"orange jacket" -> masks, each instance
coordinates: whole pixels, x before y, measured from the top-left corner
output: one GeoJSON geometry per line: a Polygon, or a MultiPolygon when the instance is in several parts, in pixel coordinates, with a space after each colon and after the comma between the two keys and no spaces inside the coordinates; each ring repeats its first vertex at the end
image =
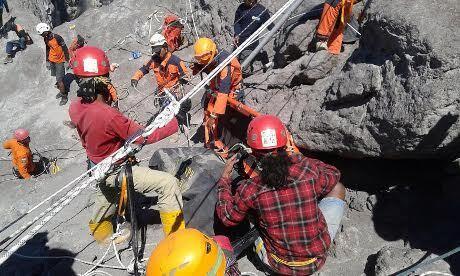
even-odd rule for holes
{"type": "Polygon", "coordinates": [[[32,159],[32,155],[31,151],[29,147],[19,142],[15,139],[8,139],[3,144],[3,149],[10,149],[12,153],[12,160],[13,166],[25,180],[31,177],[31,173],[35,170],[35,167],[32,159]]]}
{"type": "Polygon", "coordinates": [[[119,101],[118,100],[117,91],[115,87],[110,83],[108,83],[107,86],[107,88],[113,102],[119,101]]]}
{"type": "Polygon", "coordinates": [[[169,50],[172,52],[176,51],[182,44],[182,32],[183,26],[180,22],[180,20],[177,16],[173,15],[170,15],[165,17],[164,21],[162,34],[166,39],[168,46],[169,50]]]}
{"type": "Polygon", "coordinates": [[[56,34],[51,34],[50,37],[46,37],[45,36],[44,41],[46,45],[46,55],[47,61],[55,63],[62,63],[66,61],[69,61],[69,55],[67,47],[62,37],[56,34]]]}
{"type": "Polygon", "coordinates": [[[168,53],[163,61],[157,61],[155,57],[153,57],[138,70],[135,73],[131,79],[139,80],[151,70],[153,70],[157,82],[158,90],[162,92],[163,88],[170,88],[177,84],[180,78],[188,74],[187,68],[182,60],[176,56],[169,52],[168,53]]]}

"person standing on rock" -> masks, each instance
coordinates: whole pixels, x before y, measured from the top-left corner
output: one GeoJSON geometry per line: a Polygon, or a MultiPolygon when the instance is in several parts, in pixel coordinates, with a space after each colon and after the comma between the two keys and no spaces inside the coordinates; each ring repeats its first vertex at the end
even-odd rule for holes
{"type": "MultiPolygon", "coordinates": [[[[243,103],[244,99],[244,93],[241,88],[242,79],[242,71],[241,66],[236,57],[231,62],[220,71],[210,82],[210,90],[205,92],[203,96],[202,103],[204,110],[205,147],[212,148],[216,151],[221,151],[225,150],[225,146],[219,137],[218,121],[226,112],[228,98],[236,99],[243,103]]],[[[210,38],[199,38],[194,45],[194,56],[195,62],[193,65],[193,75],[203,72],[209,74],[230,55],[226,50],[217,50],[217,46],[210,38]]]]}
{"type": "Polygon", "coordinates": [[[17,40],[12,40],[7,42],[6,47],[6,51],[7,55],[4,60],[4,64],[12,63],[15,56],[17,52],[25,50],[27,46],[33,44],[33,41],[28,33],[23,29],[21,25],[14,23],[15,17],[13,17],[3,26],[5,34],[10,31],[14,31],[19,39],[17,40]]]}
{"type": "Polygon", "coordinates": [[[56,76],[56,86],[60,92],[56,96],[57,99],[61,98],[59,105],[64,105],[68,102],[68,97],[62,80],[65,75],[66,69],[66,64],[70,58],[68,49],[65,43],[63,38],[59,35],[51,32],[51,28],[48,24],[44,23],[39,23],[36,27],[36,32],[44,38],[44,42],[46,46],[46,63],[47,69],[51,71],[51,76],[56,76]]]}
{"type": "MultiPolygon", "coordinates": [[[[110,63],[103,50],[95,47],[86,46],[77,50],[70,63],[74,73],[79,79],[79,89],[77,93],[78,98],[72,101],[69,108],[69,114],[72,122],[76,127],[89,161],[90,166],[94,166],[122,147],[127,139],[135,133],[142,129],[140,125],[126,117],[117,110],[109,106],[107,102],[110,97],[105,88],[105,84],[99,82],[99,78],[109,73],[110,69],[110,63]]],[[[182,199],[178,181],[174,176],[164,172],[152,170],[145,167],[133,166],[134,189],[138,192],[143,193],[154,192],[159,195],[158,206],[165,236],[184,227],[184,223],[182,211],[182,199]]],[[[116,184],[116,173],[112,173],[103,181],[98,183],[93,213],[89,224],[90,230],[95,239],[100,242],[107,242],[113,233],[112,217],[115,213],[115,207],[118,201],[118,190],[116,184]]],[[[135,142],[151,144],[161,140],[177,132],[178,128],[178,120],[174,117],[169,123],[155,131],[143,140],[135,142]]],[[[129,227],[125,226],[119,241],[129,238],[130,234],[129,227]]],[[[176,117],[182,119],[183,113],[179,112],[176,117]]]]}
{"type": "Polygon", "coordinates": [[[6,149],[11,150],[12,157],[13,171],[14,175],[20,178],[25,179],[30,179],[32,174],[35,172],[35,165],[33,162],[32,153],[29,147],[30,139],[29,132],[25,129],[18,129],[14,131],[14,138],[7,140],[3,143],[3,148],[6,149]]]}
{"type": "MultiPolygon", "coordinates": [[[[10,12],[8,5],[7,0],[0,0],[0,28],[2,28],[3,24],[3,9],[4,7],[7,13],[11,13],[10,12]]],[[[4,35],[6,34],[1,34],[4,35]]]]}
{"type": "MultiPolygon", "coordinates": [[[[179,83],[183,84],[187,83],[188,71],[183,61],[169,51],[167,41],[163,35],[157,33],[152,36],[149,43],[150,44],[152,56],[144,65],[135,72],[131,79],[131,86],[136,88],[140,79],[141,79],[151,71],[153,71],[157,82],[157,95],[164,95],[163,89],[171,89],[171,92],[178,100],[183,96],[179,94],[177,84],[179,83]]],[[[159,103],[163,106],[168,104],[168,100],[164,100],[159,103]]]]}
{"type": "Polygon", "coordinates": [[[317,27],[315,39],[316,41],[316,51],[327,50],[332,54],[337,55],[341,52],[343,37],[343,33],[348,22],[349,23],[352,15],[353,5],[363,0],[326,0],[323,7],[322,15],[317,27]]]}
{"type": "Polygon", "coordinates": [[[286,128],[279,118],[271,115],[264,115],[254,118],[249,124],[247,132],[247,143],[257,161],[260,172],[256,177],[241,181],[237,184],[236,192],[232,194],[231,175],[234,164],[238,161],[234,156],[227,161],[218,184],[218,201],[216,205],[216,213],[225,226],[236,226],[246,218],[248,214],[252,214],[253,222],[259,231],[260,237],[255,244],[255,251],[263,267],[272,275],[309,275],[320,269],[325,262],[330,245],[339,228],[345,207],[345,187],[339,182],[340,173],[336,168],[320,161],[297,154],[288,155],[286,150],[287,140],[287,132],[286,128]]]}
{"type": "MultiPolygon", "coordinates": [[[[255,0],[245,0],[237,9],[235,13],[234,24],[234,43],[235,47],[239,46],[267,21],[270,19],[270,14],[269,10],[255,0]]],[[[266,51],[261,51],[254,60],[260,60],[262,63],[264,72],[269,68],[270,64],[268,55],[266,51]]],[[[239,57],[240,62],[243,62],[259,44],[257,40],[242,51],[239,57]]],[[[244,77],[253,72],[253,61],[251,64],[243,70],[244,77]]]]}

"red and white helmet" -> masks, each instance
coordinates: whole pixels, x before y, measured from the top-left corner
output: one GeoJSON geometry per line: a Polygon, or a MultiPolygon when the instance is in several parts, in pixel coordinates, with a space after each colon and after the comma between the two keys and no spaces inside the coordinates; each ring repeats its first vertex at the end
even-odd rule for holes
{"type": "Polygon", "coordinates": [[[75,51],[75,55],[70,59],[70,65],[75,75],[81,77],[93,77],[107,75],[110,71],[110,63],[104,51],[96,47],[90,46],[85,46],[75,51]]]}
{"type": "Polygon", "coordinates": [[[271,115],[262,115],[253,119],[249,124],[247,132],[247,142],[250,147],[255,150],[268,150],[280,148],[285,147],[288,141],[286,128],[279,118],[275,116],[271,115]]]}
{"type": "Polygon", "coordinates": [[[21,141],[22,141],[28,138],[29,136],[29,132],[25,129],[21,128],[14,131],[14,136],[16,140],[21,141]]]}

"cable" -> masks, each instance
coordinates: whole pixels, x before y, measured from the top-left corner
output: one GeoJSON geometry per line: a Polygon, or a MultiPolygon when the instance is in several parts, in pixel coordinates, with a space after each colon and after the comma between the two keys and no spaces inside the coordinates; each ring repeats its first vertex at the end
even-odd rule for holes
{"type": "Polygon", "coordinates": [[[109,252],[112,247],[110,243],[108,247],[107,248],[107,249],[104,254],[101,258],[98,263],[95,264],[95,265],[82,275],[83,276],[88,276],[90,272],[100,266],[109,252]]]}
{"type": "Polygon", "coordinates": [[[419,275],[420,276],[435,275],[449,276],[453,276],[452,274],[443,272],[435,271],[429,271],[425,272],[419,275]]]}
{"type": "Polygon", "coordinates": [[[188,0],[191,13],[192,23],[194,27],[195,33],[197,40],[199,39],[198,30],[197,32],[196,24],[194,18],[192,5],[191,0],[188,0]]]}

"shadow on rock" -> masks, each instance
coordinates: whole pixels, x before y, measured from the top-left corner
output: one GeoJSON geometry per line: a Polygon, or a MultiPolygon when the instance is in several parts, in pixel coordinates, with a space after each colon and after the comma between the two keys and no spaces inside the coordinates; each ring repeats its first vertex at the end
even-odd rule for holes
{"type": "Polygon", "coordinates": [[[58,275],[66,275],[70,276],[77,275],[72,269],[73,259],[76,255],[75,253],[64,249],[56,248],[51,248],[47,246],[48,240],[48,232],[43,232],[37,234],[24,245],[17,250],[15,254],[10,257],[4,264],[0,266],[0,275],[24,275],[22,276],[43,275],[51,276],[58,275]],[[48,257],[52,257],[49,259],[45,259],[48,257]]]}
{"type": "MultiPolygon", "coordinates": [[[[446,163],[441,160],[381,160],[375,159],[357,160],[330,158],[320,157],[337,166],[342,171],[342,181],[347,188],[368,193],[369,195],[365,203],[367,208],[371,210],[375,232],[386,241],[404,240],[405,248],[384,248],[374,255],[370,256],[366,269],[366,275],[389,275],[393,273],[401,272],[424,259],[430,259],[429,254],[441,255],[455,248],[460,245],[458,223],[460,216],[458,212],[460,205],[458,198],[460,194],[460,188],[458,184],[460,180],[460,170],[455,174],[450,174],[445,173],[446,163]],[[380,260],[386,256],[390,256],[383,262],[388,262],[386,271],[378,274],[380,260]],[[398,259],[399,254],[406,259],[404,262],[398,259]]],[[[445,260],[449,265],[453,275],[460,275],[460,255],[456,254],[445,260]]]]}

